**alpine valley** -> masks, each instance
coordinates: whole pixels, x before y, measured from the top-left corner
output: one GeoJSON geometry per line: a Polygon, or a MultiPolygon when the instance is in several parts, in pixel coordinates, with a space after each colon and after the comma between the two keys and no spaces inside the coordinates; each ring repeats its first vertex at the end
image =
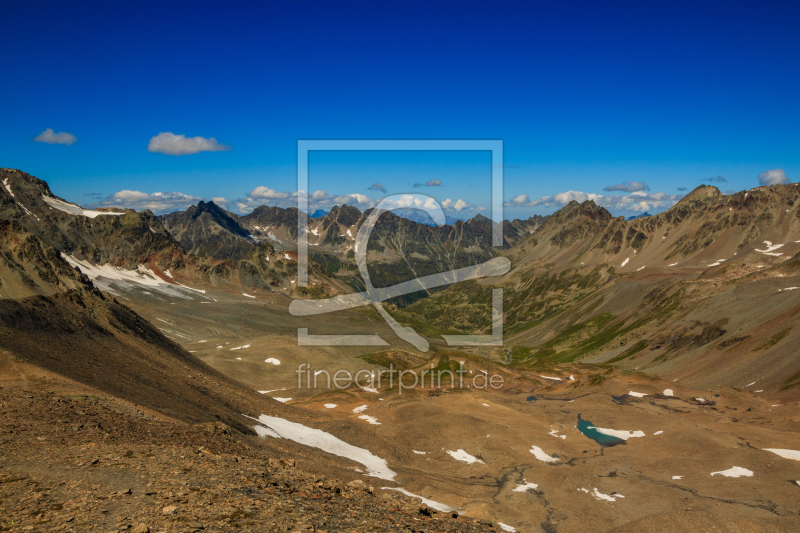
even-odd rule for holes
{"type": "Polygon", "coordinates": [[[507,273],[414,292],[381,303],[300,317],[288,310],[294,300],[321,302],[367,289],[356,261],[356,236],[371,212],[342,204],[308,219],[308,285],[298,286],[298,209],[261,206],[241,217],[210,201],[170,214],[108,208],[87,209],[57,197],[43,181],[18,169],[0,169],[0,464],[1,531],[519,531],[523,532],[800,531],[800,184],[771,185],[731,194],[703,184],[662,213],[625,220],[592,202],[572,202],[551,215],[502,222],[503,246],[492,247],[493,221],[480,215],[439,226],[411,213],[382,213],[365,250],[370,282],[378,289],[498,259],[511,263],[507,273]],[[449,345],[446,336],[492,334],[496,289],[502,289],[502,345],[449,345]],[[362,335],[381,340],[364,346],[299,342],[301,331],[308,335],[362,335]],[[394,334],[392,320],[424,337],[430,348],[423,352],[394,334]],[[329,377],[340,370],[364,378],[345,387],[332,386],[329,377]],[[478,386],[491,375],[499,386],[478,386]]]}

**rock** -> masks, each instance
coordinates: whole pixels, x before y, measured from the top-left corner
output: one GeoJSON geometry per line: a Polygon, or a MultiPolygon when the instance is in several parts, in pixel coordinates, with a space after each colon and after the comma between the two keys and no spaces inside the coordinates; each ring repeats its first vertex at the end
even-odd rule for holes
{"type": "Polygon", "coordinates": [[[142,523],[139,524],[132,528],[131,533],[150,533],[150,529],[146,524],[142,523]]]}
{"type": "Polygon", "coordinates": [[[170,516],[175,515],[177,510],[177,506],[167,506],[161,509],[162,514],[166,516],[170,516]]]}
{"type": "Polygon", "coordinates": [[[347,486],[354,489],[362,490],[366,490],[366,485],[364,481],[362,480],[355,480],[348,483],[347,486]]]}

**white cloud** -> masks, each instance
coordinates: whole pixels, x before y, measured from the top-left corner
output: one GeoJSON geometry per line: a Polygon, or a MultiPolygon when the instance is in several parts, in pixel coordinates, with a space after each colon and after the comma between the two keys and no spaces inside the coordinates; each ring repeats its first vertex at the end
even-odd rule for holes
{"type": "Polygon", "coordinates": [[[162,132],[150,139],[147,149],[149,152],[160,153],[177,156],[195,154],[201,152],[210,152],[227,151],[231,150],[231,146],[218,143],[214,137],[206,138],[200,136],[189,138],[184,135],[176,135],[171,132],[162,132]]]}
{"type": "Polygon", "coordinates": [[[441,203],[443,209],[450,211],[455,210],[455,211],[470,210],[475,209],[473,210],[480,211],[485,210],[485,208],[476,208],[473,206],[460,199],[454,202],[449,198],[441,203]]]}
{"type": "Polygon", "coordinates": [[[288,192],[280,192],[266,186],[259,186],[249,193],[248,192],[248,197],[255,199],[281,199],[288,198],[291,194],[288,192]]]}
{"type": "Polygon", "coordinates": [[[50,144],[61,144],[70,145],[76,142],[77,140],[76,136],[72,133],[64,132],[55,133],[53,129],[48,128],[34,138],[34,141],[50,144]]]}
{"type": "Polygon", "coordinates": [[[605,191],[623,191],[628,192],[649,191],[650,187],[644,182],[631,181],[615,185],[608,186],[603,189],[605,191]]]}
{"type": "Polygon", "coordinates": [[[138,191],[127,190],[123,190],[113,194],[103,201],[100,205],[124,208],[130,208],[139,211],[148,209],[156,213],[159,213],[184,209],[199,202],[202,198],[192,196],[177,192],[157,192],[150,194],[138,191]]]}
{"type": "Polygon", "coordinates": [[[782,169],[775,169],[762,172],[758,177],[759,183],[762,186],[766,186],[778,184],[786,184],[790,183],[785,173],[782,169]]]}
{"type": "Polygon", "coordinates": [[[541,197],[532,201],[527,194],[519,195],[504,203],[504,207],[534,207],[538,206],[549,207],[563,207],[573,200],[582,203],[588,200],[593,200],[596,204],[614,212],[624,211],[633,212],[643,212],[663,207],[670,207],[683,197],[683,195],[671,195],[663,192],[649,193],[642,191],[637,191],[627,195],[609,195],[605,196],[577,191],[568,191],[549,196],[541,197]]]}

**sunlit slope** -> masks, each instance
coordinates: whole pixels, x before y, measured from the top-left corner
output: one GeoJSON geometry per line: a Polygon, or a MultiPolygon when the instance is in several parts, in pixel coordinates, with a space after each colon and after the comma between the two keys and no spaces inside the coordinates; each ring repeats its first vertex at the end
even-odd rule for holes
{"type": "Polygon", "coordinates": [[[800,329],[795,327],[800,306],[800,249],[800,221],[797,204],[800,194],[798,184],[763,187],[726,196],[713,187],[701,186],[665,213],[628,222],[591,203],[571,203],[545,221],[538,229],[505,253],[512,261],[512,270],[501,279],[488,279],[452,287],[395,313],[399,320],[429,324],[432,332],[449,330],[489,332],[492,288],[503,287],[506,341],[517,364],[538,357],[559,361],[610,361],[622,366],[684,377],[699,385],[744,385],[755,374],[777,390],[799,382],[800,358],[794,357],[791,348],[797,341],[800,329]]]}

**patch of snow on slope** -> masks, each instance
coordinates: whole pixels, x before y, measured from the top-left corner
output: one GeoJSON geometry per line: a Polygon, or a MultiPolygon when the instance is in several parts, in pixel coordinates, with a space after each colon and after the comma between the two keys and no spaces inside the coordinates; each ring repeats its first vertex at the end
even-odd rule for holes
{"type": "Polygon", "coordinates": [[[666,396],[674,396],[673,390],[671,389],[666,389],[663,391],[663,395],[666,396]]]}
{"type": "Polygon", "coordinates": [[[416,498],[420,499],[422,503],[429,507],[445,513],[450,513],[457,512],[458,508],[453,507],[431,500],[427,499],[423,497],[412,493],[403,488],[391,487],[382,487],[382,490],[394,490],[402,493],[410,497],[416,498]]]}
{"type": "Polygon", "coordinates": [[[511,490],[514,492],[526,492],[529,490],[536,490],[538,487],[538,485],[533,483],[526,482],[525,484],[516,485],[514,489],[511,490]]]}
{"type": "Polygon", "coordinates": [[[642,431],[633,431],[617,430],[597,427],[595,426],[589,426],[590,429],[596,429],[598,432],[624,440],[628,440],[630,438],[644,437],[645,433],[642,431]]]}
{"type": "Polygon", "coordinates": [[[73,267],[78,267],[94,284],[99,289],[117,295],[126,288],[139,287],[146,287],[178,297],[186,299],[192,299],[179,289],[184,289],[194,292],[205,292],[180,285],[171,284],[157,276],[154,272],[140,264],[136,270],[128,270],[107,264],[103,265],[94,265],[67,255],[62,252],[60,256],[73,267]]]}
{"type": "Polygon", "coordinates": [[[502,530],[512,533],[516,533],[516,528],[514,528],[514,527],[498,521],[498,527],[499,525],[502,530]]]}
{"type": "Polygon", "coordinates": [[[273,399],[279,402],[284,403],[288,402],[289,401],[293,399],[291,398],[287,398],[273,397],[273,399]]]}
{"type": "Polygon", "coordinates": [[[678,262],[674,262],[676,263],[673,263],[667,266],[670,267],[675,266],[679,263],[678,262]]]}
{"type": "Polygon", "coordinates": [[[360,413],[364,411],[369,407],[365,404],[366,405],[363,405],[353,409],[352,412],[358,414],[356,413],[360,413]]]}
{"type": "Polygon", "coordinates": [[[269,358],[264,361],[265,363],[269,363],[277,366],[281,364],[280,360],[279,360],[275,358],[269,358]]]}
{"type": "Polygon", "coordinates": [[[250,295],[246,293],[242,293],[243,296],[251,298],[256,298],[256,296],[250,295]]]}
{"type": "Polygon", "coordinates": [[[363,465],[367,470],[367,475],[391,481],[396,477],[396,473],[389,468],[386,460],[376,456],[367,450],[349,444],[326,432],[276,417],[261,415],[257,420],[261,424],[254,427],[255,431],[262,437],[268,436],[287,439],[304,445],[322,450],[333,455],[347,458],[363,465]]]}
{"type": "Polygon", "coordinates": [[[777,292],[790,291],[800,289],[800,287],[791,287],[787,288],[781,289],[777,292]]]}
{"type": "Polygon", "coordinates": [[[637,272],[642,270],[646,267],[644,266],[640,267],[638,270],[637,268],[637,272]]]}
{"type": "Polygon", "coordinates": [[[324,407],[328,409],[332,409],[337,407],[337,404],[327,403],[323,405],[325,406],[324,407]]]}
{"type": "Polygon", "coordinates": [[[719,474],[726,477],[732,477],[736,478],[741,477],[753,477],[753,472],[747,469],[740,467],[735,466],[727,470],[715,472],[711,472],[711,476],[719,474]]]}
{"type": "Polygon", "coordinates": [[[770,252],[772,252],[784,246],[784,244],[772,245],[771,241],[762,241],[767,245],[767,249],[765,250],[756,249],[755,251],[766,254],[773,255],[783,255],[781,254],[770,254],[770,252]]]}
{"type": "Polygon", "coordinates": [[[63,212],[74,215],[81,215],[90,218],[95,218],[102,215],[115,216],[120,216],[126,213],[106,212],[87,210],[75,204],[69,203],[53,197],[42,195],[42,199],[49,205],[54,208],[63,212]]]}
{"type": "Polygon", "coordinates": [[[422,451],[412,450],[414,454],[422,455],[426,455],[427,452],[422,451]]]}
{"type": "Polygon", "coordinates": [[[559,435],[557,431],[558,430],[552,429],[549,434],[549,435],[553,436],[557,438],[566,439],[566,435],[559,435]]]}
{"type": "Polygon", "coordinates": [[[471,455],[462,449],[459,449],[455,451],[446,451],[450,456],[459,461],[464,462],[468,464],[479,463],[483,464],[483,461],[471,455]]]}
{"type": "Polygon", "coordinates": [[[554,463],[560,460],[556,457],[550,456],[539,447],[537,446],[532,446],[531,450],[529,450],[538,460],[549,463],[554,463]]]}
{"type": "MultiPolygon", "coordinates": [[[[562,381],[562,379],[557,377],[552,377],[541,375],[539,377],[550,380],[558,381],[562,381]]],[[[485,372],[484,370],[483,372],[485,372]]]]}
{"type": "Polygon", "coordinates": [[[603,500],[611,502],[615,502],[617,498],[625,498],[620,494],[614,493],[611,495],[607,495],[599,492],[597,488],[593,488],[591,492],[586,489],[582,488],[577,490],[579,490],[584,492],[590,494],[598,500],[603,500]]]}
{"type": "Polygon", "coordinates": [[[783,449],[763,449],[776,454],[783,458],[796,460],[800,462],[800,451],[795,450],[783,449]]]}
{"type": "Polygon", "coordinates": [[[248,348],[252,345],[248,344],[247,344],[237,347],[231,348],[230,351],[238,350],[248,348]]]}
{"type": "Polygon", "coordinates": [[[379,423],[377,419],[377,418],[367,415],[361,415],[357,418],[365,420],[370,424],[373,425],[381,425],[380,421],[379,423]]]}
{"type": "Polygon", "coordinates": [[[630,259],[628,258],[627,258],[622,262],[621,267],[623,267],[628,263],[630,259]]]}
{"type": "Polygon", "coordinates": [[[12,191],[9,184],[9,178],[6,178],[3,182],[3,184],[8,192],[12,197],[16,197],[15,196],[12,191]]]}
{"type": "Polygon", "coordinates": [[[648,395],[646,393],[642,393],[631,391],[630,390],[628,394],[631,396],[638,397],[643,397],[648,395]]]}

